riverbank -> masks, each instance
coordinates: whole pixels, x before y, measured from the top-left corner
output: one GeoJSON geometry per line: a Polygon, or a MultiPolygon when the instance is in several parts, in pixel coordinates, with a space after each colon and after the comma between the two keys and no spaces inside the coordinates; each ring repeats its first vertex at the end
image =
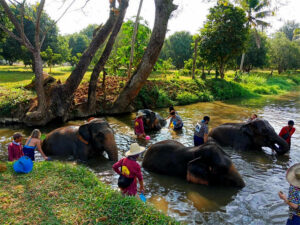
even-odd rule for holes
{"type": "MultiPolygon", "coordinates": [[[[279,95],[290,91],[296,86],[300,85],[300,72],[296,71],[278,75],[276,72],[270,77],[270,71],[258,71],[241,75],[238,80],[234,79],[235,76],[233,71],[227,72],[224,80],[220,79],[216,79],[214,74],[208,75],[206,80],[200,79],[198,75],[194,81],[189,75],[182,75],[177,71],[168,71],[163,73],[155,72],[150,76],[146,84],[140,92],[133,104],[135,109],[149,108],[151,109],[165,107],[172,105],[185,105],[198,102],[204,102],[218,100],[224,100],[236,98],[244,98],[259,97],[265,95],[279,95]]],[[[6,117],[11,118],[11,122],[21,110],[19,108],[23,109],[35,95],[34,91],[23,88],[32,81],[33,74],[30,68],[14,66],[0,66],[0,117],[4,121],[6,117]]],[[[107,76],[106,81],[106,95],[102,89],[102,79],[98,80],[97,99],[98,105],[103,105],[104,101],[108,105],[112,103],[126,83],[127,78],[116,76],[107,76]]],[[[88,83],[91,73],[90,71],[85,74],[80,86],[76,92],[74,102],[76,112],[76,105],[83,105],[87,102],[88,92],[88,83]]],[[[71,67],[58,67],[53,69],[50,75],[61,82],[65,82],[71,71],[71,67]]],[[[75,117],[80,115],[80,113],[75,113],[75,117]]],[[[49,72],[46,68],[45,71],[49,72]]],[[[101,109],[97,111],[101,112],[101,109]]]]}
{"type": "Polygon", "coordinates": [[[35,162],[33,171],[28,174],[17,174],[13,172],[12,164],[8,163],[8,170],[0,174],[0,224],[103,224],[180,224],[171,218],[164,215],[152,207],[132,197],[122,197],[120,193],[111,189],[106,185],[99,181],[97,177],[84,166],[79,166],[68,163],[54,162],[35,162]]]}

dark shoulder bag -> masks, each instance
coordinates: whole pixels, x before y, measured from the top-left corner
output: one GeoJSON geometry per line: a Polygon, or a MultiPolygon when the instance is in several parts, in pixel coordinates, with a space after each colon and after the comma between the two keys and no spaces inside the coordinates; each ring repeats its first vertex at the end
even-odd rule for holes
{"type": "Polygon", "coordinates": [[[122,172],[122,168],[124,159],[123,159],[121,167],[121,173],[118,179],[118,187],[120,188],[124,188],[122,189],[129,187],[133,181],[134,179],[135,178],[130,178],[123,175],[122,172]]]}

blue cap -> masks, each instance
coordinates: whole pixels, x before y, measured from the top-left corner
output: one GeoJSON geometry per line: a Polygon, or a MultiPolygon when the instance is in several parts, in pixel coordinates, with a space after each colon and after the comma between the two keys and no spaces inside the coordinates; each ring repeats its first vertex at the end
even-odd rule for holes
{"type": "Polygon", "coordinates": [[[32,160],[28,157],[26,156],[24,156],[22,157],[13,164],[13,168],[16,173],[27,173],[31,172],[33,168],[33,164],[32,160]]]}

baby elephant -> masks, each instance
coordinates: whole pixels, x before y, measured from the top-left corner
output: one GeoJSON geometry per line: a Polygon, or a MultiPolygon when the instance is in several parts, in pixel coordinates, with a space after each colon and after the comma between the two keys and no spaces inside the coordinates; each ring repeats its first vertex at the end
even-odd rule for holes
{"type": "Polygon", "coordinates": [[[212,141],[197,147],[186,147],[177,141],[169,140],[156,143],[150,146],[144,157],[142,165],[146,170],[157,173],[180,177],[186,179],[190,182],[198,184],[213,185],[220,185],[238,187],[243,188],[245,184],[241,176],[233,164],[230,158],[216,143],[212,141]]]}

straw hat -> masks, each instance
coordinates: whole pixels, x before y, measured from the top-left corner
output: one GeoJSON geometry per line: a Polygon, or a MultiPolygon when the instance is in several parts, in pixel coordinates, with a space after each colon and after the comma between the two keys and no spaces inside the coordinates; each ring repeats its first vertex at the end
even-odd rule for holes
{"type": "Polygon", "coordinates": [[[292,185],[298,187],[300,187],[300,163],[298,163],[294,165],[288,169],[286,176],[287,181],[292,185]]]}
{"type": "Polygon", "coordinates": [[[139,111],[138,112],[136,118],[137,116],[137,118],[145,115],[143,112],[139,111]]]}
{"type": "Polygon", "coordinates": [[[145,147],[140,147],[137,143],[133,143],[132,145],[131,143],[130,150],[125,153],[126,156],[130,156],[137,155],[145,151],[145,147]]]}

